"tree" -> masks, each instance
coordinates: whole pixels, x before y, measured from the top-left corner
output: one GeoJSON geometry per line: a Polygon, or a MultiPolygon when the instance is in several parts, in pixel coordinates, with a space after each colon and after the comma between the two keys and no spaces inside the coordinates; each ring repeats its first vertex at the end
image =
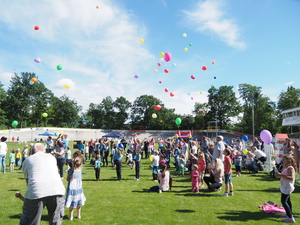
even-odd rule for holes
{"type": "Polygon", "coordinates": [[[241,111],[241,107],[237,99],[233,90],[233,86],[220,86],[219,89],[218,89],[213,86],[208,90],[209,95],[208,96],[208,100],[207,107],[209,108],[208,117],[213,118],[215,114],[216,116],[218,121],[221,129],[227,124],[230,122],[230,118],[238,115],[241,111]]]}
{"type": "Polygon", "coordinates": [[[38,125],[41,114],[46,107],[50,100],[53,95],[51,91],[46,88],[43,83],[39,81],[33,82],[29,81],[33,78],[37,78],[35,74],[33,73],[22,72],[21,75],[15,73],[11,80],[11,84],[7,92],[7,102],[5,107],[8,117],[9,121],[17,120],[19,123],[21,128],[25,125],[29,125],[36,124],[38,125]]]}
{"type": "Polygon", "coordinates": [[[206,104],[199,103],[195,103],[194,107],[193,114],[195,114],[194,121],[194,129],[206,129],[207,127],[207,123],[209,120],[207,114],[209,110],[209,109],[206,104]],[[203,113],[200,112],[203,111],[203,113]]]}
{"type": "Polygon", "coordinates": [[[123,129],[125,124],[129,117],[129,112],[131,105],[131,103],[125,98],[121,96],[116,99],[113,105],[115,110],[115,129],[123,129]]]}
{"type": "Polygon", "coordinates": [[[3,87],[3,85],[0,81],[0,129],[7,129],[6,123],[7,125],[8,123],[8,121],[5,110],[3,110],[5,107],[5,105],[7,101],[7,94],[3,87]]]}

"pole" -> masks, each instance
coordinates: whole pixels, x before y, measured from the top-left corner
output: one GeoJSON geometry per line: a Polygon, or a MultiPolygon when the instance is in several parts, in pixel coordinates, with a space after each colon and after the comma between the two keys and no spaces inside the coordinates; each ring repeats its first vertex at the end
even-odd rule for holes
{"type": "Polygon", "coordinates": [[[252,138],[252,142],[254,142],[254,134],[255,136],[254,131],[254,97],[252,100],[252,136],[253,134],[252,138]]]}

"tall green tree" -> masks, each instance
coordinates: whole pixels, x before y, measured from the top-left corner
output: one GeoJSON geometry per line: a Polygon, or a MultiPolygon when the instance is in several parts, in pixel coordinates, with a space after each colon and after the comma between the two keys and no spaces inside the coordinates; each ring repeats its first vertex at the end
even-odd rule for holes
{"type": "Polygon", "coordinates": [[[241,111],[241,106],[237,99],[233,90],[233,86],[220,86],[219,89],[218,89],[213,86],[208,90],[209,95],[208,96],[208,100],[207,107],[209,108],[208,117],[209,119],[209,116],[212,120],[214,117],[217,118],[219,125],[221,129],[227,124],[230,123],[230,118],[236,116],[238,116],[241,111]]]}
{"type": "Polygon", "coordinates": [[[7,94],[3,87],[4,86],[0,81],[0,129],[7,129],[7,127],[8,121],[6,113],[4,109],[5,109],[5,107],[7,100],[7,94]]]}
{"type": "Polygon", "coordinates": [[[119,97],[115,100],[113,105],[115,110],[115,129],[123,129],[125,128],[124,125],[129,118],[130,112],[131,103],[125,98],[122,96],[120,97],[119,97]]]}

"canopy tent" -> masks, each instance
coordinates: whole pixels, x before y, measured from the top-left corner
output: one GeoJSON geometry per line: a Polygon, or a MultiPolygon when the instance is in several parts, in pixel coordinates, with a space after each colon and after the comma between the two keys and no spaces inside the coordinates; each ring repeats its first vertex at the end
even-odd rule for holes
{"type": "Polygon", "coordinates": [[[107,134],[101,137],[107,137],[116,138],[120,138],[121,136],[117,134],[113,133],[109,133],[111,134],[107,134]]]}
{"type": "Polygon", "coordinates": [[[37,134],[39,135],[44,136],[54,136],[54,134],[52,134],[47,131],[41,134],[37,134]]]}

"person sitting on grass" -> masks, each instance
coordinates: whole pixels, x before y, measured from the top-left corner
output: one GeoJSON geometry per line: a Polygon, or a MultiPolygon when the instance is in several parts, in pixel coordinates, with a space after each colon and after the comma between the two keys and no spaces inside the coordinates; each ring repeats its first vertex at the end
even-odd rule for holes
{"type": "Polygon", "coordinates": [[[171,172],[167,171],[167,166],[166,164],[162,164],[161,163],[160,168],[158,175],[159,186],[154,186],[150,188],[150,191],[161,193],[169,190],[170,186],[169,187],[170,177],[170,173],[171,172]]]}
{"type": "Polygon", "coordinates": [[[223,163],[221,159],[218,158],[213,160],[215,166],[214,167],[210,166],[208,167],[210,175],[210,177],[204,177],[204,180],[208,187],[206,190],[208,191],[212,191],[216,190],[220,191],[221,190],[222,182],[222,178],[224,174],[224,167],[223,163]]]}

